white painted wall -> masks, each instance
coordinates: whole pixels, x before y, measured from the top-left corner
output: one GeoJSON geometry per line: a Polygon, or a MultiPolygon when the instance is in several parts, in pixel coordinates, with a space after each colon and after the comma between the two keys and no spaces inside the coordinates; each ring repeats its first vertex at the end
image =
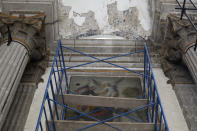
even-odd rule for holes
{"type": "Polygon", "coordinates": [[[85,20],[85,17],[80,17],[80,15],[76,15],[76,13],[79,14],[86,13],[89,11],[93,11],[95,14],[95,18],[97,22],[99,27],[103,34],[110,34],[110,32],[114,31],[118,30],[116,29],[111,27],[109,24],[108,20],[107,5],[113,3],[117,1],[118,10],[121,11],[127,10],[131,7],[136,7],[138,11],[138,18],[143,29],[146,33],[148,35],[150,35],[151,34],[146,32],[151,32],[152,25],[150,24],[152,23],[151,20],[149,12],[149,9],[148,0],[60,0],[60,4],[61,3],[65,6],[70,6],[72,7],[70,12],[69,14],[69,18],[72,18],[77,25],[82,26],[85,20]],[[72,12],[76,12],[75,14],[72,12]]]}

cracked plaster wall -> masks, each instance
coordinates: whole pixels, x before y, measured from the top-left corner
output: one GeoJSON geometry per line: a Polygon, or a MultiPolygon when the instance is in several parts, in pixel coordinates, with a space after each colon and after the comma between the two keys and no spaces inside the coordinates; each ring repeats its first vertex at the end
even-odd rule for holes
{"type": "Polygon", "coordinates": [[[149,0],[93,0],[59,0],[59,25],[60,37],[62,38],[71,39],[84,37],[103,34],[110,35],[115,35],[124,37],[128,39],[133,39],[131,38],[140,36],[145,37],[151,35],[152,22],[150,17],[149,8],[149,0]]]}

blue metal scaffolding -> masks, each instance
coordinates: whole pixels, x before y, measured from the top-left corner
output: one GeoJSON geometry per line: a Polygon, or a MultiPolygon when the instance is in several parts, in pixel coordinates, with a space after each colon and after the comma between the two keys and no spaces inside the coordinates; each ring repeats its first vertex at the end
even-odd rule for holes
{"type": "Polygon", "coordinates": [[[54,58],[45,92],[36,127],[34,131],[44,130],[43,127],[50,131],[56,131],[55,120],[75,120],[83,116],[91,119],[98,122],[83,127],[76,131],[81,131],[86,129],[91,128],[97,125],[104,124],[119,131],[123,131],[118,128],[107,123],[112,120],[123,116],[128,118],[137,122],[142,122],[128,115],[139,110],[146,109],[147,119],[148,123],[154,123],[154,131],[158,131],[162,130],[169,131],[168,125],[166,119],[161,102],[152,68],[151,62],[146,44],[144,44],[144,50],[135,51],[103,59],[98,58],[73,49],[62,45],[60,40],[58,44],[56,53],[54,58]],[[98,62],[103,62],[122,69],[130,72],[135,73],[143,77],[143,94],[142,98],[147,100],[147,105],[143,106],[131,110],[127,112],[121,113],[112,108],[106,107],[98,108],[89,113],[85,113],[80,111],[79,110],[69,106],[64,102],[63,94],[76,94],[69,89],[67,70],[98,62]],[[144,53],[144,69],[143,73],[132,70],[127,68],[107,61],[108,60],[124,56],[131,55],[137,53],[144,53]],[[69,67],[66,67],[66,64],[64,60],[64,54],[63,49],[66,49],[94,59],[95,61],[85,63],[69,67]],[[108,118],[104,120],[100,120],[90,114],[103,110],[109,110],[114,112],[118,115],[108,118]],[[72,110],[80,115],[75,116],[71,118],[65,118],[67,110],[72,110]],[[64,80],[66,84],[65,88],[62,84],[64,80]],[[60,106],[63,111],[60,112],[58,109],[60,106]]]}

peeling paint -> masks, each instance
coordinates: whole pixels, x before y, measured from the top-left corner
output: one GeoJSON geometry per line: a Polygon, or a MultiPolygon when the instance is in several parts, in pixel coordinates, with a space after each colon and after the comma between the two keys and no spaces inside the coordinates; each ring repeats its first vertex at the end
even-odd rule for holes
{"type": "Polygon", "coordinates": [[[85,17],[77,16],[75,18],[74,16],[74,21],[77,25],[82,26],[85,21],[85,17]]]}
{"type": "Polygon", "coordinates": [[[60,5],[59,12],[59,28],[61,37],[64,38],[68,39],[69,38],[75,39],[76,38],[89,36],[96,35],[100,34],[99,27],[95,18],[95,13],[92,11],[90,11],[83,13],[72,12],[72,13],[75,18],[78,17],[78,21],[77,19],[71,18],[69,16],[72,9],[72,8],[73,7],[69,6],[60,5]],[[75,21],[77,20],[77,22],[75,21]]]}
{"type": "Polygon", "coordinates": [[[87,35],[111,34],[117,34],[117,32],[123,36],[128,33],[127,38],[131,38],[131,34],[135,34],[144,37],[149,36],[151,31],[151,22],[149,12],[148,0],[91,0],[85,0],[81,1],[77,0],[60,0],[59,19],[60,17],[60,35],[64,38],[76,38],[79,36],[85,37],[87,35]],[[93,31],[95,33],[88,33],[93,31]]]}
{"type": "Polygon", "coordinates": [[[108,5],[108,20],[110,25],[114,28],[118,29],[120,31],[114,31],[113,34],[124,37],[128,39],[133,39],[139,36],[146,37],[149,32],[143,29],[138,18],[139,14],[139,12],[136,7],[131,7],[127,10],[119,11],[117,6],[117,2],[113,3],[108,5]]]}

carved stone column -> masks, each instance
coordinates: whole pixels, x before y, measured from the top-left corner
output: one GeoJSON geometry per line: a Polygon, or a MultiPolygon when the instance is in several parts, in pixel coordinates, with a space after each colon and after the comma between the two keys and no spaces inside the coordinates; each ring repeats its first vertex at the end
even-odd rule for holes
{"type": "Polygon", "coordinates": [[[197,84],[197,51],[194,51],[194,47],[196,40],[197,34],[188,20],[184,19],[180,20],[181,19],[177,16],[170,14],[168,17],[168,26],[165,39],[166,39],[165,44],[167,45],[167,49],[164,50],[166,50],[165,57],[167,59],[170,61],[175,63],[181,59],[182,59],[185,64],[188,68],[192,77],[196,84],[197,84]]]}
{"type": "Polygon", "coordinates": [[[196,84],[197,84],[197,51],[194,51],[194,47],[191,48],[190,47],[183,57],[184,60],[193,78],[196,84]]]}
{"type": "Polygon", "coordinates": [[[0,47],[0,131],[6,118],[8,112],[13,100],[18,86],[26,66],[28,62],[32,59],[36,60],[41,59],[42,55],[42,49],[44,48],[44,44],[42,39],[41,38],[42,29],[45,16],[44,14],[40,14],[29,16],[25,16],[23,13],[18,16],[7,15],[0,13],[0,31],[3,36],[3,42],[0,47]]]}

